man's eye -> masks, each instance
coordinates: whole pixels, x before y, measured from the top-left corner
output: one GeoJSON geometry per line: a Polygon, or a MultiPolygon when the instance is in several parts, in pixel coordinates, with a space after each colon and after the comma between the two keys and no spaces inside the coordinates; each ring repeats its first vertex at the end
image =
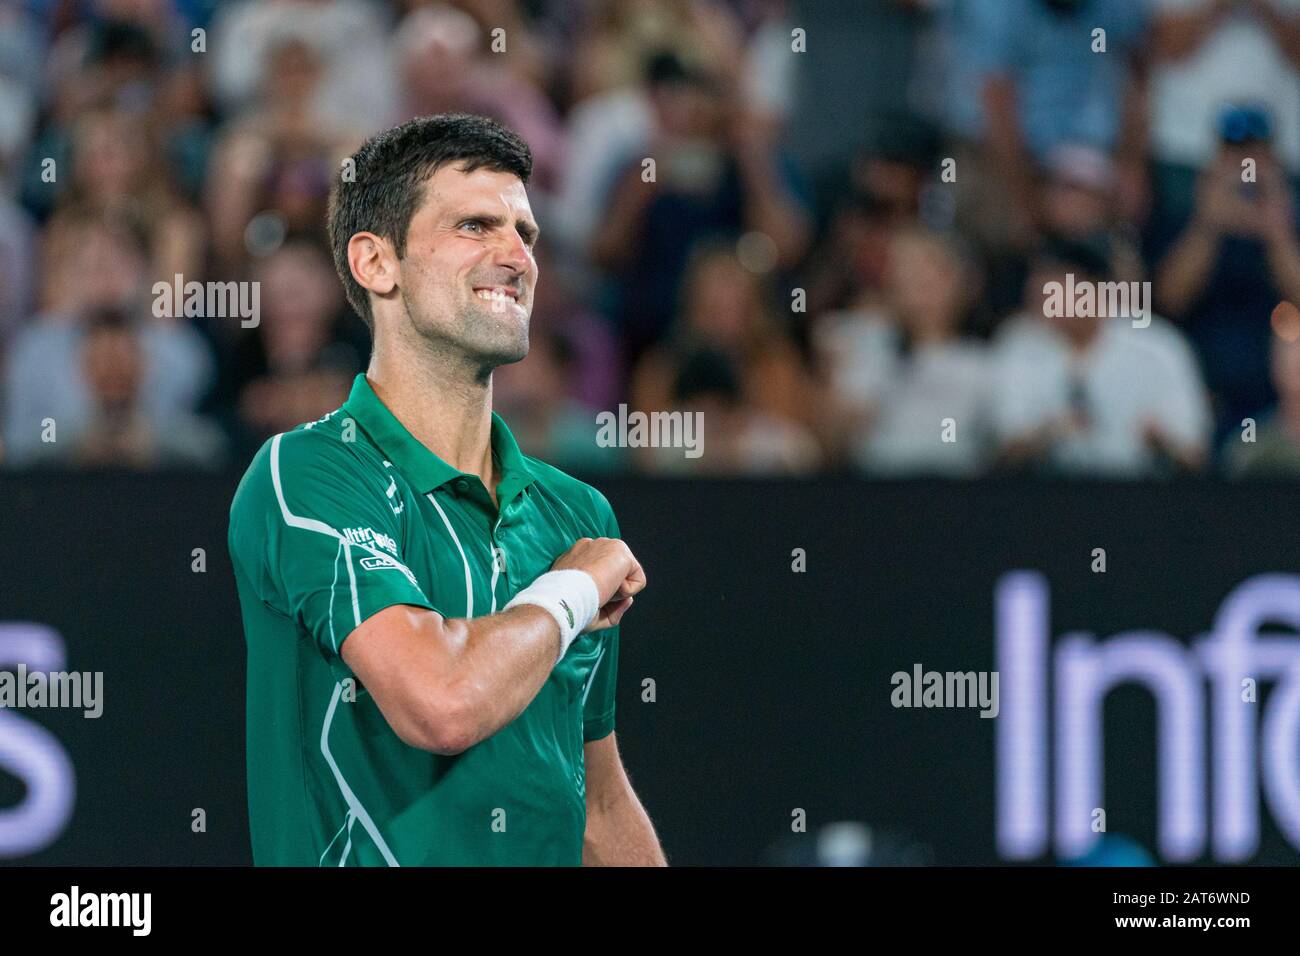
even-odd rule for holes
{"type": "Polygon", "coordinates": [[[472,220],[462,223],[462,228],[469,228],[476,232],[482,232],[482,223],[472,220]]]}

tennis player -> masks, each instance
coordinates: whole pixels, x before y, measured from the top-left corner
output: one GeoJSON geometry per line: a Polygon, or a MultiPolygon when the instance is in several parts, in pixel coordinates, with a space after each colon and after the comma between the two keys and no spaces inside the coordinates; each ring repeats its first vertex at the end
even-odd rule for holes
{"type": "Polygon", "coordinates": [[[341,170],[330,196],[329,229],[335,263],[350,302],[372,330],[372,359],[341,408],[268,441],[254,458],[234,497],[229,536],[247,643],[247,767],[252,848],[258,865],[664,865],[656,834],[623,770],[614,735],[619,623],[647,581],[601,492],[520,451],[505,422],[492,411],[493,369],[526,357],[537,268],[534,252],[539,233],[525,189],[533,165],[529,147],[511,131],[481,116],[441,115],[414,120],[369,139],[341,170]]]}

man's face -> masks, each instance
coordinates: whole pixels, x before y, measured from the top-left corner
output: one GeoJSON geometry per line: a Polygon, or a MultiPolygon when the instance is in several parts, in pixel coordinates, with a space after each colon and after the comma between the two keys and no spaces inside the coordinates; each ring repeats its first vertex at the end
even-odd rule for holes
{"type": "Polygon", "coordinates": [[[487,369],[523,360],[528,350],[528,328],[537,276],[534,248],[538,233],[523,183],[514,175],[481,168],[466,175],[453,164],[441,168],[426,182],[424,200],[412,219],[398,284],[413,329],[424,339],[457,353],[487,369]]]}

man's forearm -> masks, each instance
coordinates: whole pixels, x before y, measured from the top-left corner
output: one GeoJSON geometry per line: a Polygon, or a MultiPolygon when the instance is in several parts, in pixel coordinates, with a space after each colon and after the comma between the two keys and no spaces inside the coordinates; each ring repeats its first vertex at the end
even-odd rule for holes
{"type": "Polygon", "coordinates": [[[557,624],[544,609],[528,604],[479,618],[449,622],[465,626],[465,641],[448,680],[447,691],[453,699],[462,701],[473,743],[486,739],[519,716],[538,693],[554,666],[559,643],[557,624]]]}
{"type": "Polygon", "coordinates": [[[485,739],[519,716],[534,698],[568,645],[600,614],[600,595],[591,575],[575,568],[552,569],[514,597],[503,611],[471,620],[460,619],[450,622],[455,655],[442,690],[453,703],[462,735],[471,745],[485,739]]]}
{"type": "Polygon", "coordinates": [[[992,77],[985,82],[982,93],[982,102],[986,119],[986,144],[991,162],[1003,180],[1009,201],[1021,220],[1017,225],[1023,228],[1032,228],[1038,216],[1037,181],[1033,162],[1022,131],[1019,116],[1019,95],[1015,83],[1007,77],[992,77]]]}
{"type": "Polygon", "coordinates": [[[631,170],[618,182],[609,213],[598,226],[591,239],[590,256],[595,263],[606,268],[619,268],[631,259],[636,247],[636,239],[646,210],[655,194],[655,186],[642,180],[639,168],[631,170]]]}
{"type": "Polygon", "coordinates": [[[473,619],[447,619],[430,610],[397,604],[372,616],[347,638],[341,651],[344,660],[370,691],[387,721],[404,743],[436,753],[459,753],[490,735],[521,713],[537,693],[554,665],[560,642],[557,623],[545,609],[529,605],[473,619]]]}
{"type": "Polygon", "coordinates": [[[624,795],[612,803],[603,806],[589,803],[582,858],[583,866],[667,866],[667,862],[652,824],[635,793],[629,787],[624,795]]]}
{"type": "Polygon", "coordinates": [[[746,153],[739,156],[739,167],[747,199],[749,227],[766,235],[773,240],[779,265],[787,266],[799,261],[807,249],[811,232],[807,218],[803,210],[788,192],[777,171],[773,157],[769,155],[746,153]]]}
{"type": "Polygon", "coordinates": [[[1165,314],[1172,318],[1180,318],[1195,302],[1203,290],[1212,270],[1220,248],[1219,234],[1213,227],[1194,221],[1183,233],[1160,265],[1156,277],[1156,297],[1165,314]]]}

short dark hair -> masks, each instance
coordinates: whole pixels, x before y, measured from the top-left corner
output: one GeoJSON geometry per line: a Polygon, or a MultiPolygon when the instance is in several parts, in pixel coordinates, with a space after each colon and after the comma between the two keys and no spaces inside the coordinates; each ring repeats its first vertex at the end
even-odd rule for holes
{"type": "Polygon", "coordinates": [[[343,284],[349,303],[373,331],[373,316],[367,294],[351,274],[346,251],[351,236],[367,230],[392,241],[398,256],[404,256],[410,221],[423,200],[425,183],[440,167],[457,161],[465,174],[481,168],[514,174],[526,185],[533,169],[531,149],[516,133],[490,118],[467,114],[442,114],[414,119],[369,138],[334,175],[329,199],[328,232],[335,268],[343,284]]]}

